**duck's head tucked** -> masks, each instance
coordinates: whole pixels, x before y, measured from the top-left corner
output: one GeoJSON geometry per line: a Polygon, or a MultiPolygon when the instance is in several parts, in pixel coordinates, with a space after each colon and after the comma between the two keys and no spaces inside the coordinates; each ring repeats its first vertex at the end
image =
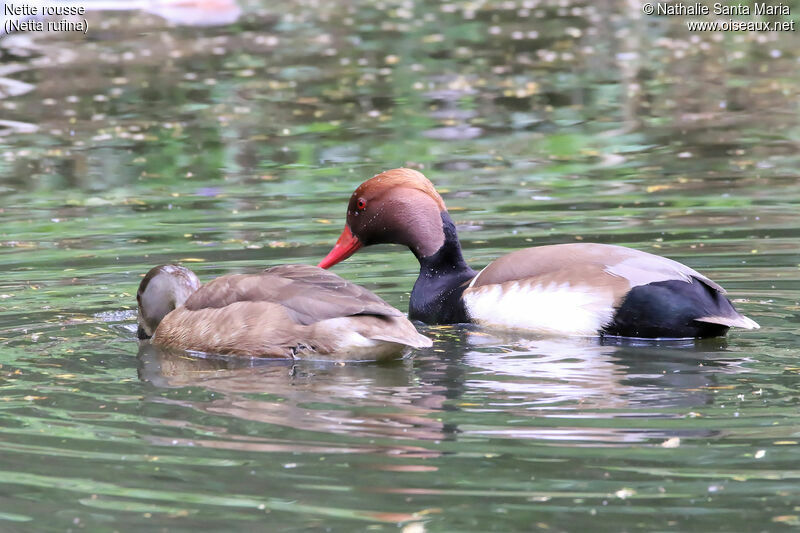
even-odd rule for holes
{"type": "Polygon", "coordinates": [[[140,339],[150,339],[163,318],[174,309],[184,304],[187,299],[200,288],[201,283],[195,274],[190,270],[184,267],[176,265],[161,265],[151,269],[141,281],[137,292],[138,314],[138,329],[137,334],[140,339]]]}
{"type": "Polygon", "coordinates": [[[431,182],[420,172],[405,167],[383,172],[364,182],[355,190],[348,204],[345,228],[332,250],[318,265],[323,268],[328,268],[349,257],[363,246],[385,243],[393,243],[407,246],[419,258],[434,255],[445,243],[445,232],[443,226],[443,217],[447,212],[443,201],[431,182]]]}

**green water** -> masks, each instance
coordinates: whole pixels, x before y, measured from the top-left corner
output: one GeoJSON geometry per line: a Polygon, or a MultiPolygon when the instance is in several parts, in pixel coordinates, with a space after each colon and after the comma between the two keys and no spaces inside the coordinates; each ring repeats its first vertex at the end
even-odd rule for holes
{"type": "MultiPolygon", "coordinates": [[[[0,39],[0,506],[0,531],[526,531],[778,531],[800,524],[800,361],[800,151],[800,36],[796,33],[688,33],[682,17],[643,18],[637,4],[622,1],[306,2],[241,3],[245,13],[235,24],[206,28],[169,24],[153,14],[88,12],[89,34],[16,34],[0,39]],[[346,201],[355,186],[378,171],[402,165],[423,169],[441,191],[460,232],[467,259],[476,268],[517,247],[580,241],[622,244],[682,261],[724,285],[740,310],[763,325],[759,331],[733,331],[727,338],[687,344],[601,346],[588,340],[499,337],[471,327],[425,328],[435,345],[396,365],[225,364],[140,350],[135,339],[135,291],[141,275],[155,264],[181,261],[205,280],[227,272],[250,272],[285,262],[317,263],[329,250],[343,226],[346,201]]],[[[418,265],[412,255],[399,247],[379,246],[358,253],[334,270],[405,310],[418,265]]]]}

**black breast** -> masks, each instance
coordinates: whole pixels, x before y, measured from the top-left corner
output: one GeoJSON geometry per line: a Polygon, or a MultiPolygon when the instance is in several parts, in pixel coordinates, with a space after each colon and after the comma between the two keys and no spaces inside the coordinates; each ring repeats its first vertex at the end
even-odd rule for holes
{"type": "Polygon", "coordinates": [[[463,258],[455,226],[447,211],[441,211],[442,227],[445,237],[443,245],[432,255],[423,257],[417,256],[420,266],[420,273],[412,291],[409,307],[409,318],[431,324],[445,324],[470,322],[461,296],[471,280],[476,276],[476,272],[467,265],[463,258]]]}

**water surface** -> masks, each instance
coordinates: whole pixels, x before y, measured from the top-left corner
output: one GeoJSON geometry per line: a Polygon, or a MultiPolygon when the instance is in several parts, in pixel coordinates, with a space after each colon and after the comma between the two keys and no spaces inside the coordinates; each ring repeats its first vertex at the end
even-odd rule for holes
{"type": "MultiPolygon", "coordinates": [[[[775,530],[800,524],[798,355],[800,318],[799,37],[794,33],[688,33],[681,18],[646,18],[629,2],[524,1],[386,2],[240,2],[241,13],[219,13],[219,25],[196,26],[190,17],[164,19],[156,13],[89,10],[89,34],[14,34],[0,39],[0,401],[0,531],[381,530],[390,531],[775,530]],[[327,253],[342,228],[347,197],[355,186],[378,171],[403,165],[421,169],[434,181],[451,210],[469,262],[477,269],[505,252],[526,246],[584,241],[622,244],[682,261],[724,285],[739,308],[763,327],[697,343],[609,344],[583,339],[522,338],[463,327],[426,327],[435,346],[393,366],[256,363],[170,356],[136,345],[135,292],[141,275],[156,263],[182,262],[205,279],[289,262],[316,263],[327,253]]],[[[411,254],[397,246],[379,246],[360,252],[334,270],[405,310],[418,265],[411,254]]]]}

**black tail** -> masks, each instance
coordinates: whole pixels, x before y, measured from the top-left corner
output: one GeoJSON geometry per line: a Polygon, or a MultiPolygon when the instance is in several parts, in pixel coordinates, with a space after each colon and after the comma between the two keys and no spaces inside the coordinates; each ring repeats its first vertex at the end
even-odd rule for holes
{"type": "Polygon", "coordinates": [[[611,324],[604,329],[603,333],[618,336],[648,338],[701,338],[723,336],[731,326],[751,328],[759,327],[755,322],[739,314],[728,299],[720,292],[695,277],[691,282],[672,280],[657,282],[635,287],[628,293],[617,311],[611,324]]]}

